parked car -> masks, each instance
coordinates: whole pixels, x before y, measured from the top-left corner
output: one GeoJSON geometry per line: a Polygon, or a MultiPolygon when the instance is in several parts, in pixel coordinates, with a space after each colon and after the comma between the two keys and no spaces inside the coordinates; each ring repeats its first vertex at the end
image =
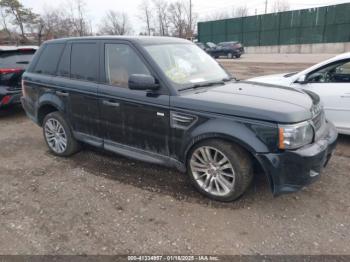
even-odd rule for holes
{"type": "Polygon", "coordinates": [[[136,159],[177,168],[181,171],[187,171],[191,181],[201,193],[216,200],[231,201],[242,195],[252,180],[255,167],[265,172],[275,195],[295,191],[316,179],[330,158],[336,144],[337,134],[333,125],[326,121],[317,95],[289,88],[237,81],[233,78],[213,59],[194,44],[184,39],[155,37],[88,37],[55,40],[47,42],[40,48],[23,77],[23,92],[22,103],[28,116],[42,128],[45,141],[52,153],[58,156],[70,156],[79,150],[79,143],[82,142],[136,159]]]}
{"type": "Polygon", "coordinates": [[[335,125],[339,133],[350,135],[350,52],[333,57],[330,59],[317,64],[300,72],[288,73],[252,78],[249,81],[264,83],[278,84],[295,88],[308,90],[318,94],[321,98],[326,113],[326,117],[335,125]]]}
{"type": "Polygon", "coordinates": [[[8,105],[20,103],[21,89],[21,77],[23,73],[30,61],[33,55],[38,47],[34,46],[0,46],[0,108],[8,105]]]}
{"type": "Polygon", "coordinates": [[[203,50],[206,50],[208,48],[204,43],[200,42],[195,42],[195,44],[203,50]]]}
{"type": "Polygon", "coordinates": [[[210,47],[206,49],[207,53],[211,55],[212,57],[217,58],[224,56],[228,58],[229,59],[236,58],[240,58],[243,53],[244,53],[244,48],[241,43],[240,43],[236,41],[233,41],[229,42],[222,42],[216,45],[215,44],[210,42],[206,44],[210,47]]]}

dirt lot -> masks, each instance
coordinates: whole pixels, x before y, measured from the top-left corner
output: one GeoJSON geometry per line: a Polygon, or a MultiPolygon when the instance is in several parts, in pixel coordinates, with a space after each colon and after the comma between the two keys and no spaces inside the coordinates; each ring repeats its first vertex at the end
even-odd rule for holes
{"type": "MultiPolygon", "coordinates": [[[[41,129],[28,120],[21,109],[0,111],[0,254],[198,254],[350,254],[350,137],[341,137],[336,154],[318,182],[298,193],[273,198],[263,178],[257,178],[247,193],[239,200],[233,203],[224,204],[211,201],[198,194],[189,184],[185,175],[173,170],[129,160],[119,156],[87,147],[81,152],[69,159],[55,157],[49,153],[42,137],[41,129]]],[[[240,60],[227,61],[223,60],[223,64],[239,78],[301,69],[309,65],[288,63],[257,63],[240,60]]]]}

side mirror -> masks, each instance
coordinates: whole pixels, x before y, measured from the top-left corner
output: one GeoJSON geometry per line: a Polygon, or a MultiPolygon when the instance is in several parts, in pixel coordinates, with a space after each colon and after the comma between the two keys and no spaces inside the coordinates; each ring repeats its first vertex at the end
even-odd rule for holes
{"type": "Polygon", "coordinates": [[[302,75],[298,77],[296,81],[297,83],[302,84],[307,84],[307,80],[306,75],[302,75]]]}
{"type": "Polygon", "coordinates": [[[157,84],[155,78],[149,75],[139,74],[134,74],[130,76],[128,81],[129,89],[134,90],[155,90],[159,89],[159,84],[157,84]]]}

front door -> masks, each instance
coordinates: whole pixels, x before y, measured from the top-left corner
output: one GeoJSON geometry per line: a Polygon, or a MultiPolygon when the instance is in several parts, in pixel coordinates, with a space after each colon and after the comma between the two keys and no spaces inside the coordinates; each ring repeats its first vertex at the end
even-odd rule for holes
{"type": "Polygon", "coordinates": [[[105,83],[100,85],[98,92],[99,99],[101,126],[101,130],[103,130],[104,142],[106,147],[113,146],[126,146],[130,149],[134,148],[162,155],[169,155],[168,147],[169,127],[169,96],[161,90],[154,92],[130,90],[128,87],[128,80],[130,75],[135,74],[149,74],[153,75],[151,70],[134,47],[126,42],[117,42],[105,42],[103,46],[104,62],[103,61],[105,83]]]}
{"type": "Polygon", "coordinates": [[[323,102],[327,118],[336,125],[339,130],[350,132],[350,64],[350,60],[348,59],[332,63],[327,65],[310,73],[307,77],[307,84],[303,88],[314,92],[318,94],[323,102]]]}

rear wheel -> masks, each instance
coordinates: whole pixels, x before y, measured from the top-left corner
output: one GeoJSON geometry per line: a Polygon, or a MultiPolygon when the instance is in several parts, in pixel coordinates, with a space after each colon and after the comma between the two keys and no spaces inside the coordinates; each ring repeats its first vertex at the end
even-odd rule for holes
{"type": "Polygon", "coordinates": [[[73,136],[70,128],[68,124],[62,115],[58,112],[54,112],[49,114],[44,118],[43,125],[43,132],[45,140],[51,152],[59,156],[69,156],[77,152],[80,148],[80,146],[73,136]]]}
{"type": "Polygon", "coordinates": [[[245,192],[251,181],[253,176],[252,167],[252,163],[249,154],[242,148],[233,144],[220,140],[215,139],[205,141],[195,146],[189,153],[187,164],[188,173],[193,184],[201,193],[212,199],[226,202],[235,200],[245,192]]]}

